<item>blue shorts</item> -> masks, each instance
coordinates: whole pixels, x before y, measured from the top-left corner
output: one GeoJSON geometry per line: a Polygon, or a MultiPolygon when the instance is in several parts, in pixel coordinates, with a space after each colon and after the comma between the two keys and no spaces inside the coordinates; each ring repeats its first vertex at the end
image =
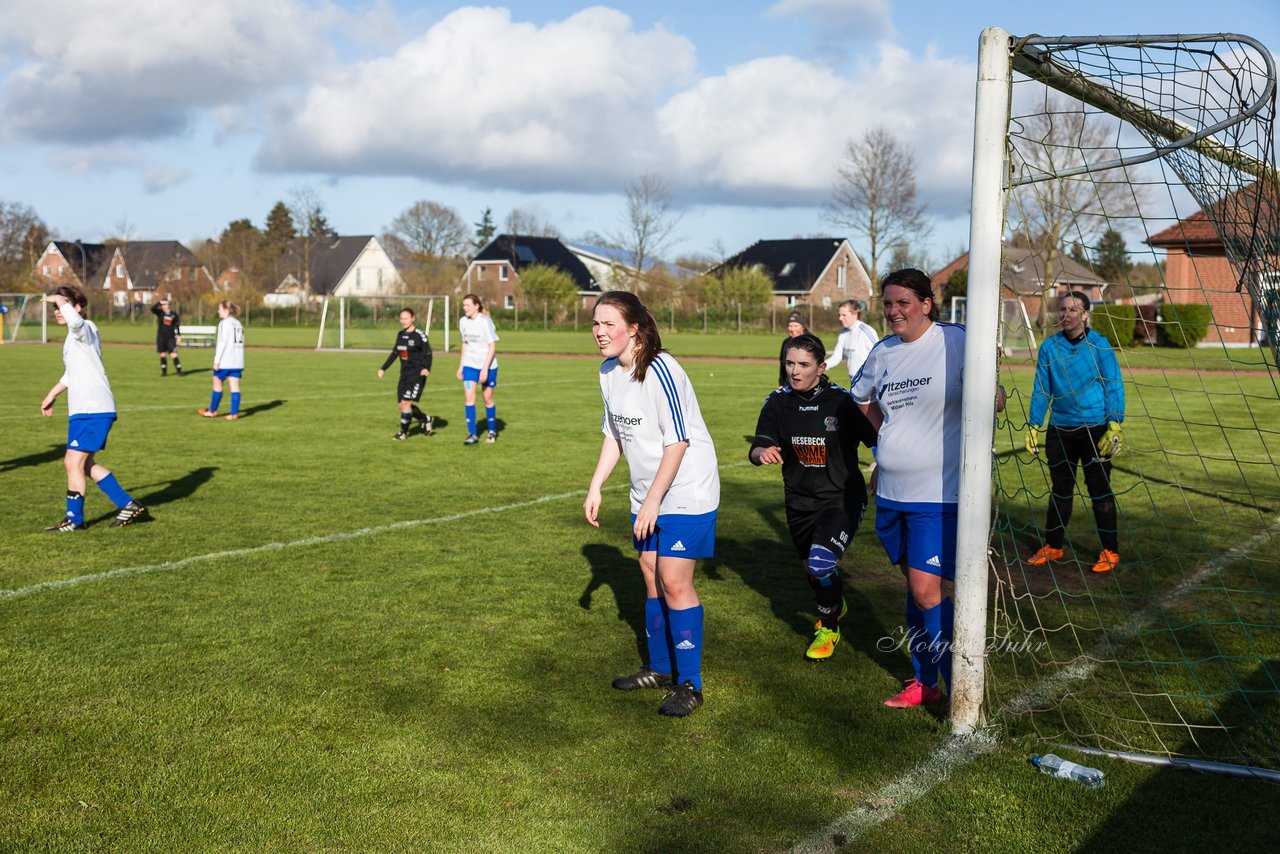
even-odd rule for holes
{"type": "MultiPolygon", "coordinates": [[[[716,510],[701,515],[667,514],[658,516],[654,532],[643,541],[633,539],[633,546],[637,552],[657,552],[659,557],[675,557],[695,559],[713,557],[716,531],[716,510]]],[[[636,514],[630,514],[633,526],[636,518],[636,514]]]]}
{"type": "Polygon", "coordinates": [[[953,505],[936,505],[937,509],[923,510],[906,510],[877,505],[876,531],[890,561],[896,564],[906,563],[908,567],[954,581],[957,525],[957,508],[953,505]]]}
{"type": "MultiPolygon", "coordinates": [[[[471,383],[479,383],[481,368],[476,368],[463,366],[463,380],[464,386],[471,383]]],[[[489,369],[487,380],[484,384],[484,387],[491,388],[496,388],[498,369],[495,367],[489,369]]]]}
{"type": "Polygon", "coordinates": [[[117,416],[113,413],[70,416],[68,423],[67,449],[91,453],[103,450],[106,446],[108,434],[117,416]]]}
{"type": "Polygon", "coordinates": [[[218,369],[213,371],[213,376],[220,381],[224,381],[231,377],[240,378],[242,374],[243,369],[218,369]]]}

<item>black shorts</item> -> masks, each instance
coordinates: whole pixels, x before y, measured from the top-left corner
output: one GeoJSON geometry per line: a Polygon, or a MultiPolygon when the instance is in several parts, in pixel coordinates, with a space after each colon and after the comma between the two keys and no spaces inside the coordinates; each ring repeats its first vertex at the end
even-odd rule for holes
{"type": "Polygon", "coordinates": [[[397,395],[397,400],[416,402],[420,400],[427,378],[415,373],[413,374],[401,374],[398,384],[397,395]]]}
{"type": "Polygon", "coordinates": [[[176,352],[177,346],[176,335],[170,335],[168,336],[158,336],[156,340],[156,353],[171,353],[176,352]]]}
{"type": "Polygon", "coordinates": [[[839,560],[857,530],[865,511],[865,504],[855,503],[829,504],[812,511],[801,511],[788,507],[787,512],[788,529],[797,554],[802,561],[807,561],[812,545],[821,545],[831,550],[839,560]]]}

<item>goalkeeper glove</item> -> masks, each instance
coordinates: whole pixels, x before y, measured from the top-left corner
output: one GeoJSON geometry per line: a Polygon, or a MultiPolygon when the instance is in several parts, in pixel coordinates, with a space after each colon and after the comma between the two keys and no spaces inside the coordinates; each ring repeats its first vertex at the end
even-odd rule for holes
{"type": "Polygon", "coordinates": [[[1027,430],[1025,442],[1025,446],[1028,452],[1034,456],[1039,454],[1039,440],[1041,428],[1033,426],[1027,430]]]}
{"type": "Polygon", "coordinates": [[[1108,424],[1107,430],[1098,442],[1097,449],[1100,456],[1105,459],[1110,458],[1123,448],[1123,437],[1121,423],[1111,420],[1108,424]]]}

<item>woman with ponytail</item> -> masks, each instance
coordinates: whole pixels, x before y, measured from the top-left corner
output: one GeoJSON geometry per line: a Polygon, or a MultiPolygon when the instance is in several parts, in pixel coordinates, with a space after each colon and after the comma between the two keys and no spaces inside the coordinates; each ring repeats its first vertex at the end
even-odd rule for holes
{"type": "Polygon", "coordinates": [[[217,328],[216,345],[213,366],[212,393],[208,408],[197,410],[202,417],[216,418],[223,395],[223,385],[226,381],[230,387],[230,413],[224,417],[227,421],[238,420],[240,407],[240,380],[245,364],[244,329],[238,318],[239,306],[228,300],[222,300],[217,309],[220,320],[217,328]]]}
{"type": "Polygon", "coordinates": [[[718,468],[714,445],[703,420],[691,382],[676,360],[663,350],[655,319],[634,294],[614,290],[601,296],[594,309],[591,329],[604,360],[599,371],[604,406],[602,447],[583,507],[587,521],[598,528],[602,487],[623,455],[629,465],[632,534],[647,595],[645,615],[649,662],[636,673],[613,680],[613,687],[625,691],[647,688],[671,689],[657,711],[667,716],[686,716],[703,703],[701,664],[703,640],[703,611],[692,579],[697,558],[713,557],[719,492],[718,468]]]}

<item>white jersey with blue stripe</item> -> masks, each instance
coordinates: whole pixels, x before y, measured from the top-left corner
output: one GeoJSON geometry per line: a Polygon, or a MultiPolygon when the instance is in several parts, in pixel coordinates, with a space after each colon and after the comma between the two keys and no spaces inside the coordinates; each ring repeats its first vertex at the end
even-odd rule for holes
{"type": "Polygon", "coordinates": [[[74,304],[68,302],[59,306],[59,310],[66,322],[67,336],[63,349],[64,373],[59,382],[67,388],[68,415],[73,418],[80,415],[116,414],[115,402],[102,359],[99,333],[95,324],[82,316],[74,304]]]}
{"type": "Polygon", "coordinates": [[[883,415],[877,446],[877,504],[882,506],[908,510],[936,508],[940,504],[958,504],[960,459],[963,424],[961,415],[965,327],[936,321],[916,341],[905,343],[895,334],[876,343],[849,391],[856,403],[877,405],[883,415]]]}
{"type": "Polygon", "coordinates": [[[622,367],[616,358],[606,360],[599,369],[604,408],[602,432],[620,442],[630,470],[632,512],[638,512],[658,471],[664,448],[681,441],[688,441],[688,446],[679,469],[660,506],[660,514],[700,515],[718,509],[720,488],[717,459],[713,442],[702,417],[694,390],[688,376],[675,359],[666,353],[660,353],[649,366],[643,382],[634,382],[632,372],[622,367]]]}
{"type": "Polygon", "coordinates": [[[244,369],[245,365],[244,330],[239,320],[233,317],[226,317],[219,322],[217,330],[217,341],[214,359],[214,363],[222,370],[229,370],[244,369]]]}

